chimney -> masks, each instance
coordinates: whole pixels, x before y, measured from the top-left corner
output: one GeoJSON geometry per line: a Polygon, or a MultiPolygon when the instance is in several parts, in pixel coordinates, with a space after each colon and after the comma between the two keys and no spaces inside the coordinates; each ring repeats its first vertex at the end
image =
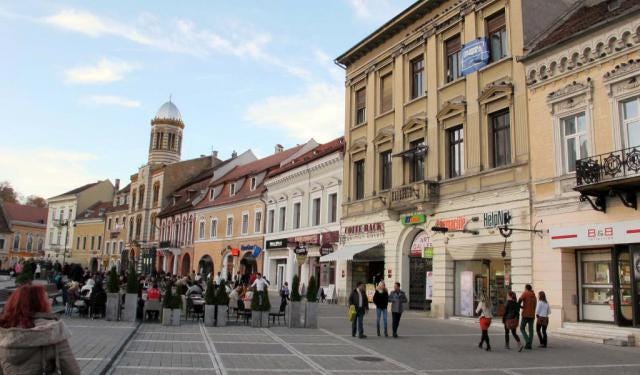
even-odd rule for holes
{"type": "Polygon", "coordinates": [[[234,150],[231,155],[231,158],[236,158],[237,156],[237,152],[234,150]]]}
{"type": "Polygon", "coordinates": [[[115,181],[113,199],[113,206],[117,206],[117,200],[120,184],[120,179],[116,178],[115,181]]]}
{"type": "Polygon", "coordinates": [[[275,152],[273,153],[279,153],[284,151],[284,147],[280,144],[276,144],[275,147],[275,152]]]}
{"type": "Polygon", "coordinates": [[[218,152],[217,150],[213,150],[212,152],[212,156],[215,158],[219,157],[218,156],[218,152]]]}

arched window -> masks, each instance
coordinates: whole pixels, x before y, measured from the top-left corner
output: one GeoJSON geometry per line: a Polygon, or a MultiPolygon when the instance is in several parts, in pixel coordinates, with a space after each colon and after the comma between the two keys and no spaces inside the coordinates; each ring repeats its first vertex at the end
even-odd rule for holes
{"type": "Polygon", "coordinates": [[[27,251],[32,251],[33,249],[33,237],[31,233],[28,233],[27,238],[27,242],[26,247],[27,251]]]}
{"type": "Polygon", "coordinates": [[[151,221],[150,236],[150,240],[154,240],[155,239],[156,229],[156,222],[157,214],[155,213],[154,212],[151,216],[151,221]]]}
{"type": "Polygon", "coordinates": [[[134,233],[134,220],[132,216],[129,221],[129,238],[130,240],[133,239],[134,233]]]}
{"type": "Polygon", "coordinates": [[[141,238],[142,220],[142,215],[138,215],[136,219],[136,239],[140,240],[141,238]]]}
{"type": "Polygon", "coordinates": [[[16,233],[14,236],[13,246],[13,250],[19,250],[20,246],[20,237],[21,237],[20,233],[16,233]]]}
{"type": "Polygon", "coordinates": [[[204,220],[201,220],[199,224],[199,239],[204,239],[205,235],[205,224],[204,220]]]}
{"type": "Polygon", "coordinates": [[[155,182],[153,186],[152,204],[154,207],[158,205],[159,201],[159,196],[160,184],[159,182],[155,182]]]}
{"type": "Polygon", "coordinates": [[[218,222],[217,218],[215,218],[211,220],[210,237],[213,238],[217,238],[218,226],[218,222]]]}
{"type": "Polygon", "coordinates": [[[136,192],[134,191],[132,192],[131,205],[132,209],[134,209],[135,211],[136,205],[136,192]]]}
{"type": "Polygon", "coordinates": [[[42,251],[43,250],[43,246],[44,242],[43,238],[39,237],[38,240],[38,244],[37,249],[38,251],[42,251]]]}
{"type": "Polygon", "coordinates": [[[144,204],[145,186],[143,185],[139,187],[139,202],[138,206],[140,209],[143,208],[144,204]]]}

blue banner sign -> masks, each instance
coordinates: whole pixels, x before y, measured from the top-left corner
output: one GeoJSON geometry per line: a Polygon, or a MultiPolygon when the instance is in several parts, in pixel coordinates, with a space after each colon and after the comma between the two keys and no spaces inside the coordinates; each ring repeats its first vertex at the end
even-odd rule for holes
{"type": "Polygon", "coordinates": [[[255,258],[257,258],[260,254],[262,250],[259,246],[254,246],[252,256],[255,258]]]}
{"type": "Polygon", "coordinates": [[[489,58],[489,54],[487,42],[485,38],[479,38],[464,45],[461,51],[461,75],[467,75],[487,65],[489,58]]]}

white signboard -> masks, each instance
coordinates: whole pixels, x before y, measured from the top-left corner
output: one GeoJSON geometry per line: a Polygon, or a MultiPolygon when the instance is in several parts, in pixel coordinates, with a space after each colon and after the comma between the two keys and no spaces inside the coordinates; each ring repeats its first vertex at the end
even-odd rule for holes
{"type": "Polygon", "coordinates": [[[336,299],[336,293],[335,284],[330,284],[330,285],[326,287],[322,287],[324,288],[325,297],[327,301],[331,302],[336,299]]]}
{"type": "Polygon", "coordinates": [[[590,224],[567,227],[552,227],[549,229],[551,248],[578,247],[595,246],[634,243],[640,242],[640,220],[629,221],[600,224],[590,224]]]}
{"type": "Polygon", "coordinates": [[[461,315],[466,316],[473,316],[474,314],[473,308],[474,294],[474,284],[473,286],[474,275],[473,271],[464,271],[460,273],[460,311],[461,315]]]}
{"type": "Polygon", "coordinates": [[[432,300],[433,290],[433,272],[431,271],[427,271],[426,274],[426,300],[432,300]]]}

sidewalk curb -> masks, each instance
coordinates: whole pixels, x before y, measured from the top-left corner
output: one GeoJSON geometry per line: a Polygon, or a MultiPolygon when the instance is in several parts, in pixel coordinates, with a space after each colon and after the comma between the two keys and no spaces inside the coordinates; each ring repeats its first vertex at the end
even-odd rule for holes
{"type": "Polygon", "coordinates": [[[114,354],[99,374],[101,375],[105,375],[111,372],[113,366],[116,361],[120,359],[123,353],[124,349],[129,343],[133,337],[138,331],[142,324],[142,322],[137,322],[137,324],[128,336],[124,339],[122,344],[118,350],[114,354]]]}

